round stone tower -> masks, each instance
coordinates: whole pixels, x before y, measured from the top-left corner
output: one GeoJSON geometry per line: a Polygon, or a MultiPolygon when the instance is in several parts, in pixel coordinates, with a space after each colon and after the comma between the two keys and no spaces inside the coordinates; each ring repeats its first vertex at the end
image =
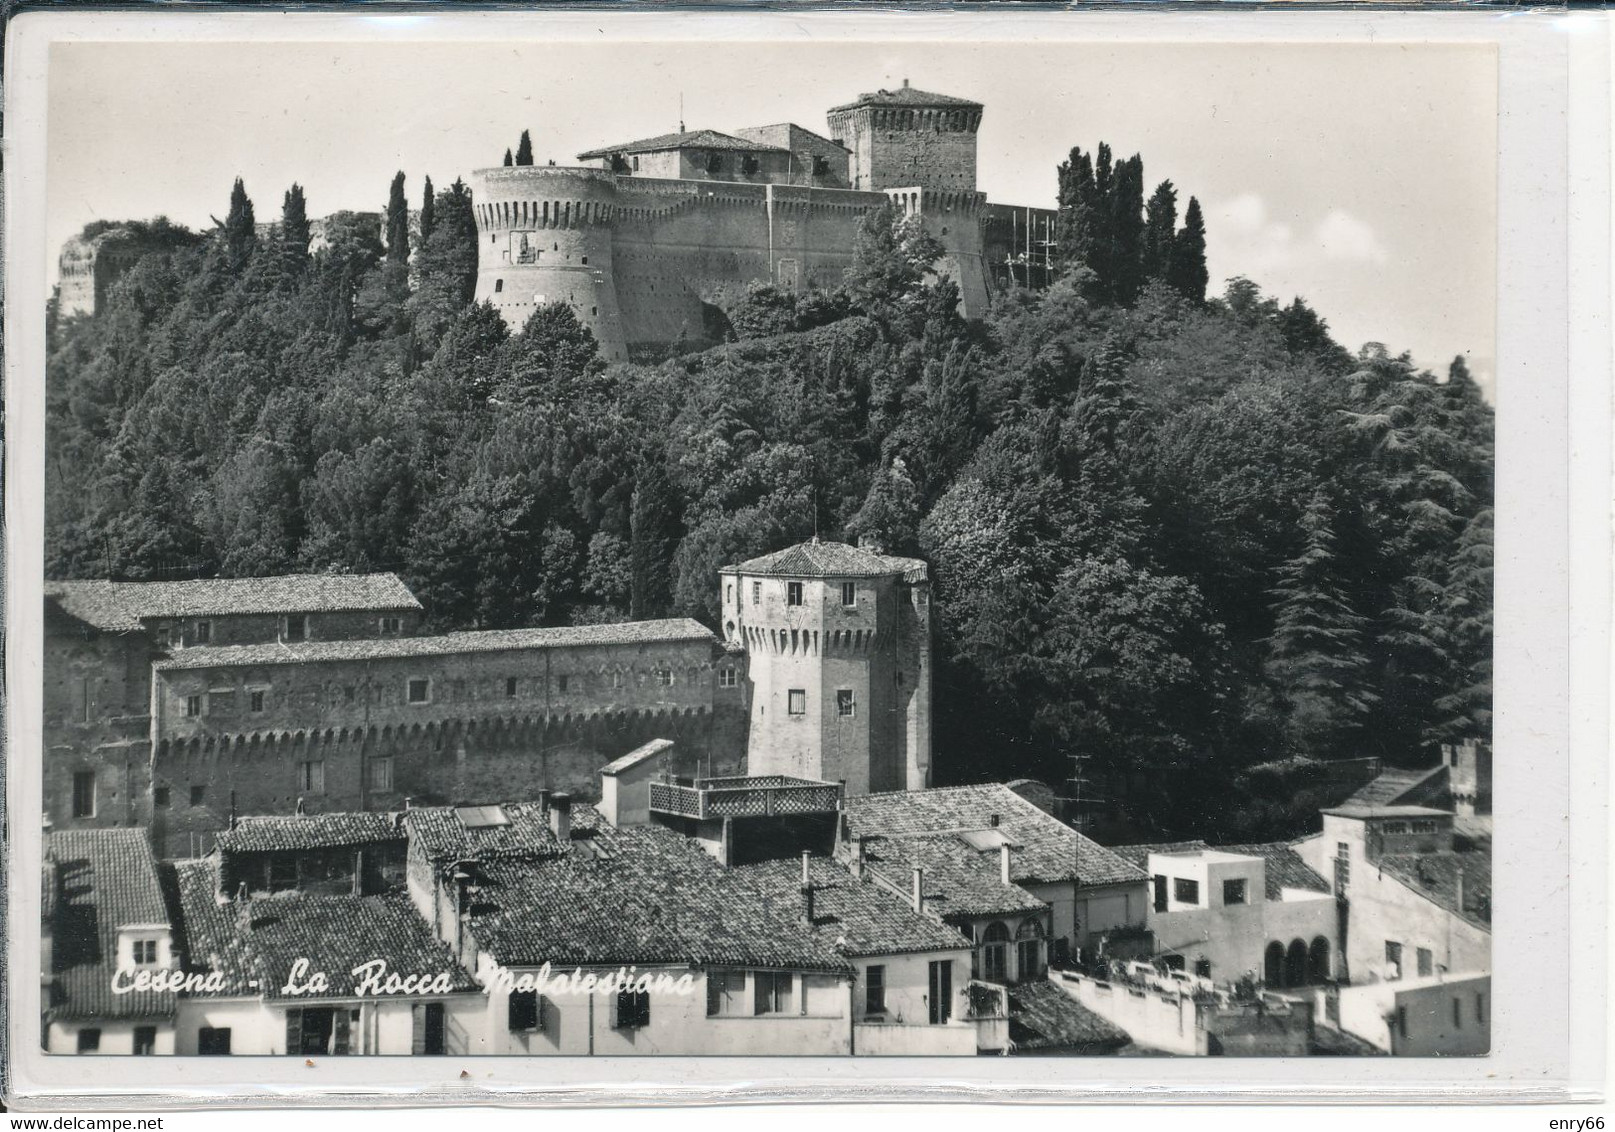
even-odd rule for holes
{"type": "Polygon", "coordinates": [[[815,540],[721,570],[724,635],[746,649],[751,686],[747,770],[750,775],[778,774],[845,783],[849,795],[929,786],[931,661],[928,570],[920,560],[887,556],[868,548],[815,540]]]}
{"type": "Polygon", "coordinates": [[[519,330],[537,307],[558,301],[570,304],[581,322],[593,331],[605,358],[626,359],[627,350],[613,277],[612,250],[617,191],[614,176],[601,170],[547,166],[512,166],[477,170],[471,175],[479,242],[475,300],[492,302],[515,332],[519,330]]]}

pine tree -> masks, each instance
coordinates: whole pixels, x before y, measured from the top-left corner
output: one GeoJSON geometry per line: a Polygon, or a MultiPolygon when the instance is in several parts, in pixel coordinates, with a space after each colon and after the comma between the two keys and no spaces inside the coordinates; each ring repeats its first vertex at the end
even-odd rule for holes
{"type": "Polygon", "coordinates": [[[405,174],[400,170],[393,179],[386,214],[386,239],[388,260],[393,263],[406,263],[409,256],[409,221],[407,200],[405,194],[405,174]]]}
{"type": "Polygon", "coordinates": [[[524,129],[521,135],[514,159],[517,166],[533,166],[533,151],[529,131],[524,129]]]}
{"type": "Polygon", "coordinates": [[[514,163],[511,150],[507,146],[503,159],[503,166],[507,167],[511,167],[514,163]]]}
{"type": "Polygon", "coordinates": [[[1143,275],[1146,280],[1165,280],[1170,270],[1177,220],[1177,196],[1175,188],[1169,179],[1157,185],[1146,206],[1142,266],[1143,275]]]}
{"type": "Polygon", "coordinates": [[[1204,303],[1209,279],[1205,256],[1206,248],[1204,219],[1197,198],[1191,196],[1184,218],[1184,226],[1176,235],[1173,242],[1172,260],[1167,282],[1193,303],[1204,303]]]}
{"type": "Polygon", "coordinates": [[[1283,729],[1292,751],[1317,757],[1341,753],[1378,699],[1370,689],[1371,663],[1363,648],[1366,619],[1354,612],[1341,587],[1332,508],[1322,490],[1315,492],[1299,521],[1303,550],[1279,569],[1279,584],[1270,592],[1275,599],[1275,629],[1268,642],[1267,673],[1285,703],[1283,729]]]}
{"type": "Polygon", "coordinates": [[[257,237],[253,204],[245,191],[243,181],[239,176],[234,183],[231,195],[230,208],[224,227],[227,255],[231,268],[238,271],[243,268],[255,249],[257,237]]]}
{"type": "Polygon", "coordinates": [[[419,239],[423,246],[429,241],[436,223],[434,187],[428,175],[425,179],[422,204],[420,214],[420,226],[419,239]]]}
{"type": "Polygon", "coordinates": [[[279,233],[282,270],[288,278],[296,278],[304,272],[308,264],[311,230],[306,211],[306,202],[300,185],[294,183],[284,196],[282,215],[279,227],[279,233]]]}

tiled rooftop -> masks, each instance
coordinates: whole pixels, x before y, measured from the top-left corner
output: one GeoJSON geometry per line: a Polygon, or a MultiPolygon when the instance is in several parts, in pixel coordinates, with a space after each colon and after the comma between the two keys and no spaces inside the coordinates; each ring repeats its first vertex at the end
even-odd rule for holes
{"type": "Polygon", "coordinates": [[[132,631],[140,629],[144,620],[190,617],[264,614],[420,610],[421,604],[394,573],[356,575],[318,574],[166,582],[58,581],[45,583],[45,597],[69,615],[104,631],[132,631]]]}
{"type": "Polygon", "coordinates": [[[183,907],[187,973],[222,973],[226,987],[217,996],[258,995],[280,998],[296,959],[307,958],[309,971],[324,971],[330,982],[327,992],[298,995],[299,1000],[352,997],[354,990],[353,968],[377,958],[386,960],[388,972],[434,977],[447,973],[452,991],[477,990],[472,978],[454,962],[447,946],[437,939],[404,895],[356,896],[313,896],[290,892],[220,905],[215,898],[213,863],[202,859],[176,862],[177,885],[183,907]]]}
{"type": "Polygon", "coordinates": [[[831,112],[853,109],[866,106],[879,107],[967,108],[981,109],[983,104],[968,99],[925,91],[905,85],[892,91],[884,89],[860,94],[856,101],[831,108],[831,112]]]}
{"type": "Polygon", "coordinates": [[[170,992],[133,992],[116,996],[111,989],[116,968],[119,926],[169,924],[169,916],[159,883],[156,864],[144,831],[133,829],[65,830],[48,834],[45,850],[55,866],[45,871],[47,882],[54,876],[56,891],[46,904],[54,909],[52,971],[54,981],[45,1012],[47,1019],[162,1017],[173,1014],[175,999],[170,992]]]}
{"type": "Polygon", "coordinates": [[[462,632],[432,636],[188,648],[154,664],[155,669],[166,671],[246,665],[265,665],[430,657],[471,653],[591,646],[604,646],[717,640],[709,629],[690,619],[670,619],[616,624],[462,632]]]}
{"type": "Polygon", "coordinates": [[[641,764],[654,759],[673,749],[675,745],[671,739],[654,739],[627,753],[601,768],[600,775],[619,775],[641,764]]]}
{"type": "Polygon", "coordinates": [[[1473,925],[1490,931],[1491,903],[1491,856],[1488,849],[1457,853],[1451,852],[1381,856],[1376,863],[1379,868],[1450,912],[1456,913],[1473,925]],[[1458,874],[1462,871],[1463,904],[1460,909],[1458,901],[1458,874]]]}
{"type": "MultiPolygon", "coordinates": [[[[847,956],[862,956],[969,948],[970,944],[961,932],[915,912],[905,898],[868,880],[858,879],[834,860],[818,857],[810,859],[809,877],[814,891],[815,933],[847,956]]],[[[735,868],[736,879],[751,885],[756,893],[778,899],[779,895],[801,890],[801,863],[799,859],[769,861],[735,868]]]]}
{"type": "MultiPolygon", "coordinates": [[[[613,830],[601,824],[604,853],[575,853],[539,864],[513,860],[490,860],[479,869],[479,890],[471,908],[470,928],[480,948],[506,967],[639,964],[709,965],[847,971],[849,965],[830,939],[802,923],[802,904],[797,884],[782,885],[777,893],[740,871],[728,872],[690,840],[656,825],[613,830]]],[[[588,829],[596,820],[591,807],[579,807],[576,817],[588,829]]]]}
{"type": "Polygon", "coordinates": [[[1397,768],[1385,770],[1340,803],[1343,808],[1373,808],[1391,805],[1427,803],[1438,799],[1447,778],[1447,768],[1444,764],[1427,768],[1410,770],[1397,768]]]}
{"type": "Polygon", "coordinates": [[[923,560],[877,554],[863,548],[843,543],[822,541],[815,539],[723,568],[722,572],[735,574],[798,577],[879,577],[897,575],[924,577],[927,567],[923,560]]]}
{"type": "Polygon", "coordinates": [[[748,152],[789,152],[779,147],[742,138],[707,129],[669,133],[621,144],[602,147],[579,154],[580,161],[601,158],[614,153],[632,154],[686,149],[729,150],[742,150],[748,152]]]}
{"type": "Polygon", "coordinates": [[[1093,1053],[1111,1050],[1129,1043],[1130,1037],[1126,1032],[1085,1006],[1050,982],[1029,982],[1008,988],[1010,1017],[1010,1039],[1018,1050],[1045,1050],[1062,1049],[1093,1053]]]}
{"type": "Polygon", "coordinates": [[[998,819],[997,828],[1013,843],[1012,878],[1017,882],[1075,881],[1083,886],[1146,880],[1145,872],[1048,814],[1000,783],[865,795],[847,798],[846,808],[850,834],[891,838],[924,833],[956,833],[993,828],[994,814],[998,819]]]}
{"type": "Polygon", "coordinates": [[[974,849],[955,835],[941,835],[867,839],[865,846],[866,863],[901,892],[909,891],[915,866],[924,870],[923,885],[926,908],[934,914],[951,919],[1041,912],[1047,905],[1015,883],[1002,884],[999,852],[984,853],[974,849]]]}
{"type": "MultiPolygon", "coordinates": [[[[407,829],[429,860],[440,861],[513,859],[520,860],[541,860],[560,857],[568,850],[560,845],[549,825],[547,814],[538,801],[503,803],[500,808],[509,824],[472,827],[466,826],[456,807],[416,807],[404,812],[407,829]]],[[[580,829],[587,825],[574,814],[574,826],[580,829]]]]}
{"type": "Polygon", "coordinates": [[[263,852],[342,847],[405,840],[405,834],[393,816],[385,813],[358,812],[310,815],[241,817],[234,829],[217,832],[216,843],[219,849],[228,853],[263,852]]]}

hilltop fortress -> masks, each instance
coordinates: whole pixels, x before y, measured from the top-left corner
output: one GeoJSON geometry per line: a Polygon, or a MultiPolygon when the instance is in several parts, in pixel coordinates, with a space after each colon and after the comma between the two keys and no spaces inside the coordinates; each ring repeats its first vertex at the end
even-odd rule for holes
{"type": "Polygon", "coordinates": [[[653,354],[672,341],[706,339],[706,303],[725,289],[761,281],[796,292],[840,284],[861,216],[890,202],[920,222],[945,248],[938,272],[957,281],[965,314],[980,315],[997,287],[1046,283],[1054,211],[989,203],[976,186],[976,138],[984,106],[966,99],[912,89],[906,82],[900,89],[871,92],[828,112],[829,138],[792,123],[741,129],[730,135],[710,130],[686,131],[598,148],[577,156],[584,166],[509,166],[475,171],[471,177],[480,244],[476,299],[489,301],[517,328],[544,303],[566,301],[593,331],[606,357],[623,359],[653,354]]]}

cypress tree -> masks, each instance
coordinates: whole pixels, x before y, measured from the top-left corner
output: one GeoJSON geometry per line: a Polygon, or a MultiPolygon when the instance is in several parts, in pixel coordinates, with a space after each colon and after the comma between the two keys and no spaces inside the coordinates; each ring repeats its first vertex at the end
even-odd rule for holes
{"type": "Polygon", "coordinates": [[[511,167],[514,163],[511,150],[507,146],[503,160],[503,166],[507,167],[511,167]]]}
{"type": "Polygon", "coordinates": [[[1209,278],[1205,257],[1206,244],[1203,216],[1197,198],[1191,196],[1184,218],[1184,226],[1174,237],[1171,267],[1166,281],[1191,301],[1198,304],[1204,302],[1209,278]]]}
{"type": "Polygon", "coordinates": [[[1164,280],[1169,273],[1177,224],[1177,196],[1175,188],[1169,179],[1157,185],[1146,206],[1143,243],[1142,271],[1145,280],[1164,280]]]}
{"type": "Polygon", "coordinates": [[[434,188],[429,175],[425,180],[423,198],[420,214],[420,227],[419,238],[423,247],[429,240],[436,225],[434,188]]]}
{"type": "Polygon", "coordinates": [[[231,195],[230,208],[224,227],[224,231],[229,264],[233,270],[240,270],[250,257],[256,245],[256,226],[253,203],[245,192],[243,180],[239,176],[234,183],[231,195]]]}
{"type": "Polygon", "coordinates": [[[533,151],[529,131],[524,129],[521,135],[515,155],[515,164],[519,166],[533,166],[533,151]]]}
{"type": "Polygon", "coordinates": [[[401,170],[393,178],[386,215],[386,233],[387,255],[389,261],[396,263],[406,263],[409,255],[409,227],[408,208],[405,192],[405,174],[401,170]]]}
{"type": "Polygon", "coordinates": [[[1107,218],[1111,232],[1108,295],[1114,303],[1129,304],[1135,299],[1143,281],[1144,210],[1142,157],[1136,154],[1116,165],[1107,218]]]}
{"type": "Polygon", "coordinates": [[[301,275],[307,265],[309,257],[308,253],[311,231],[306,211],[306,203],[301,185],[295,184],[284,194],[282,215],[279,227],[280,247],[282,268],[288,276],[295,277],[301,275]]]}
{"type": "Polygon", "coordinates": [[[1065,163],[1058,169],[1058,206],[1055,235],[1062,270],[1091,266],[1094,238],[1096,192],[1093,158],[1079,147],[1074,147],[1065,163]]]}
{"type": "Polygon", "coordinates": [[[1275,629],[1269,641],[1267,672],[1285,702],[1284,729],[1292,751],[1322,757],[1341,751],[1378,699],[1370,689],[1371,663],[1363,648],[1366,619],[1353,612],[1338,580],[1339,564],[1333,527],[1333,511],[1322,490],[1314,492],[1298,523],[1303,542],[1302,551],[1279,569],[1279,584],[1270,592],[1275,599],[1275,629]]]}

